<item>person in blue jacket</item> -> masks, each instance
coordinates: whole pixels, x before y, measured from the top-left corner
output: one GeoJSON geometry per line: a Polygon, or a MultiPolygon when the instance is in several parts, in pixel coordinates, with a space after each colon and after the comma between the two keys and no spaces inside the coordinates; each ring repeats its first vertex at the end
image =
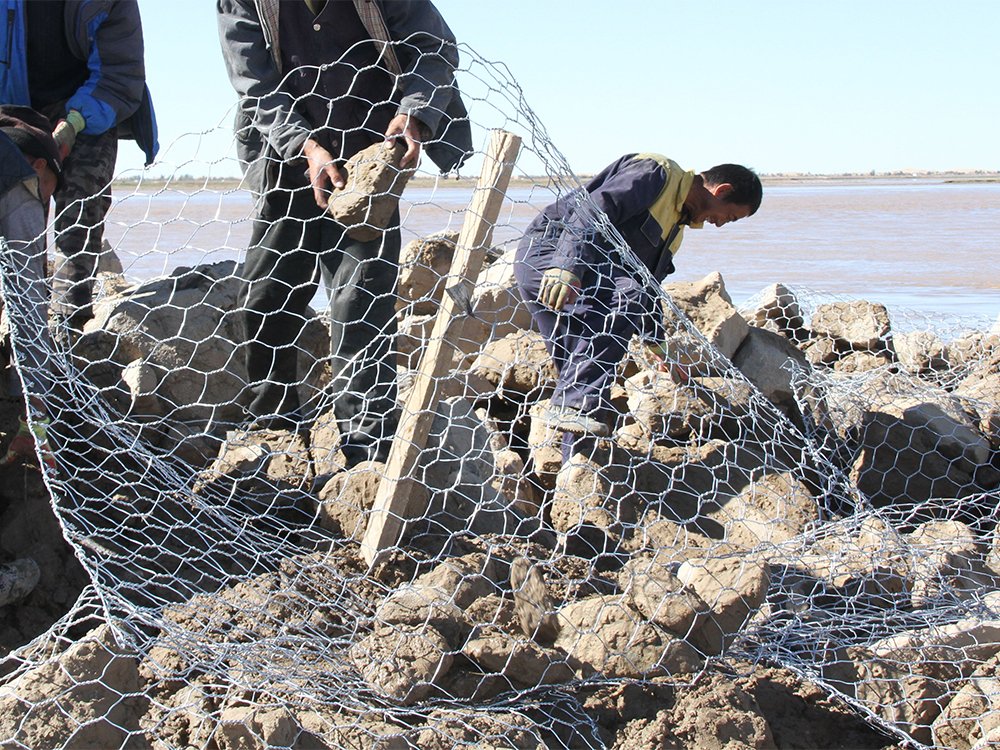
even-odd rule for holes
{"type": "Polygon", "coordinates": [[[517,249],[514,271],[519,288],[559,373],[545,420],[568,435],[608,435],[608,395],[618,363],[623,359],[632,336],[638,334],[662,360],[665,334],[657,290],[648,287],[637,267],[619,253],[609,234],[611,226],[624,239],[635,257],[658,283],[674,271],[673,259],[680,246],[685,228],[701,228],[706,221],[719,227],[755,214],[762,199],[762,183],[753,171],[740,165],[723,164],[696,175],[659,154],[627,154],[608,166],[583,187],[546,207],[527,229],[517,249]]]}
{"type": "Polygon", "coordinates": [[[55,124],[53,135],[63,158],[63,181],[55,196],[55,266],[52,313],[78,331],[91,316],[92,276],[102,245],[104,219],[111,202],[110,187],[117,155],[118,139],[134,138],[145,154],[147,165],[154,160],[158,147],[155,118],[145,78],[143,37],[137,0],[0,0],[0,104],[29,105],[55,124]]]}

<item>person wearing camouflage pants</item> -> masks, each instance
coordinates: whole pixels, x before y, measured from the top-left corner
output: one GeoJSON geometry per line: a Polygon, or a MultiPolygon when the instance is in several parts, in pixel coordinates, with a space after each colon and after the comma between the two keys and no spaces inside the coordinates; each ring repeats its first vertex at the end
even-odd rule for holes
{"type": "MultiPolygon", "coordinates": [[[[158,148],[155,118],[145,78],[143,37],[137,0],[52,0],[48,2],[0,0],[0,91],[0,104],[31,106],[55,124],[52,134],[64,163],[63,182],[55,194],[56,208],[55,272],[51,313],[77,330],[91,317],[91,290],[93,273],[102,244],[104,219],[111,202],[110,187],[114,172],[118,138],[133,138],[145,153],[147,166],[155,157],[158,148]]],[[[64,326],[56,327],[57,335],[68,333],[64,326]]]]}

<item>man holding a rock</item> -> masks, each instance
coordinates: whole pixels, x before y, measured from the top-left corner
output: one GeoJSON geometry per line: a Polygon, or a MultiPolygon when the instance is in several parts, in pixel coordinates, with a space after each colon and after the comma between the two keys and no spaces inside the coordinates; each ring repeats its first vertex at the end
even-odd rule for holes
{"type": "MultiPolygon", "coordinates": [[[[586,185],[545,208],[530,225],[518,247],[514,269],[518,285],[559,373],[546,421],[567,435],[608,435],[609,389],[633,335],[640,335],[653,356],[663,362],[665,335],[658,291],[649,288],[640,269],[617,250],[609,235],[607,221],[615,228],[657,283],[674,271],[673,257],[679,248],[685,227],[700,228],[706,221],[718,227],[754,214],[762,201],[762,186],[756,174],[743,166],[724,163],[698,175],[657,154],[629,154],[612,163],[586,185]]],[[[572,441],[564,442],[564,454],[572,441]]]]}
{"type": "Polygon", "coordinates": [[[247,328],[246,362],[252,398],[249,409],[253,429],[298,429],[305,416],[299,400],[296,341],[306,321],[306,310],[322,273],[330,300],[334,409],[341,435],[341,449],[350,466],[365,460],[386,460],[396,424],[394,291],[400,245],[398,208],[393,208],[385,226],[345,226],[328,212],[332,191],[347,187],[346,162],[365,148],[389,139],[406,145],[397,151],[398,169],[414,169],[423,149],[444,172],[456,168],[471,150],[471,134],[453,78],[458,59],[454,37],[436,8],[426,0],[404,2],[303,0],[217,0],[220,37],[230,78],[241,99],[236,138],[249,179],[262,195],[243,271],[245,280],[242,297],[247,328]]]}

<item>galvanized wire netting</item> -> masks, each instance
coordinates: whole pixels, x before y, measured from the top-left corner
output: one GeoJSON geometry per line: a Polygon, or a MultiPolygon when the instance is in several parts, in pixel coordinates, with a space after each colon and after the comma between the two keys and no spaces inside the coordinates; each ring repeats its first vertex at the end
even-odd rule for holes
{"type": "MultiPolygon", "coordinates": [[[[465,49],[459,77],[477,147],[462,176],[479,173],[493,128],[516,134],[523,141],[481,271],[447,330],[445,373],[435,384],[424,446],[395,505],[403,535],[370,566],[360,550],[386,463],[346,464],[332,408],[351,363],[332,362],[323,288],[295,327],[301,411],[295,430],[246,428],[253,384],[242,361],[248,339],[240,301],[241,265],[256,207],[246,188],[182,174],[229,171],[233,159],[194,149],[165,181],[115,185],[95,287],[94,317],[79,337],[58,329],[49,350],[38,333],[44,322],[19,288],[7,253],[3,257],[3,290],[16,362],[28,396],[48,414],[55,468],[45,472],[55,514],[92,582],[74,610],[48,633],[12,655],[0,697],[0,735],[5,746],[204,747],[597,747],[615,743],[585,704],[584,691],[614,683],[690,685],[707,671],[780,665],[845,699],[869,720],[922,744],[966,748],[997,737],[995,674],[1000,644],[1000,606],[994,545],[998,491],[1000,341],[994,333],[919,316],[893,321],[879,304],[775,286],[736,310],[718,274],[694,283],[664,284],[659,293],[667,336],[666,366],[633,340],[611,390],[612,435],[580,439],[564,457],[563,436],[542,418],[556,372],[513,280],[513,249],[537,211],[581,186],[506,70],[465,49]]],[[[382,334],[396,356],[397,405],[405,409],[445,293],[473,184],[420,167],[399,202],[403,250],[394,301],[398,334],[382,334]]],[[[584,193],[575,194],[590,237],[608,239],[632,274],[652,285],[650,275],[584,193]]],[[[168,160],[205,136],[197,133],[166,149],[168,160]]]]}

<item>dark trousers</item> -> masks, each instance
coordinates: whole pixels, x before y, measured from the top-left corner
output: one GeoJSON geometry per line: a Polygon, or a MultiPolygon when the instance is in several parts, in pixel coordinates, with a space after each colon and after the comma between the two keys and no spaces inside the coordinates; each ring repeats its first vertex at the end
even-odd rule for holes
{"type": "Polygon", "coordinates": [[[527,235],[517,250],[514,271],[521,295],[531,313],[535,325],[544,338],[547,349],[558,372],[557,383],[552,396],[552,405],[573,407],[588,413],[598,414],[609,407],[608,398],[618,365],[626,354],[631,337],[641,330],[645,308],[637,299],[638,283],[622,268],[608,261],[585,269],[580,297],[558,313],[541,305],[536,300],[542,275],[552,264],[553,244],[540,237],[527,235]]]}
{"type": "MultiPolygon", "coordinates": [[[[389,229],[375,241],[361,242],[349,238],[342,227],[316,205],[310,187],[279,188],[266,192],[243,268],[244,284],[241,295],[247,331],[246,365],[253,396],[249,409],[253,417],[277,422],[277,426],[292,426],[305,416],[298,395],[298,350],[294,344],[305,324],[307,307],[316,291],[321,272],[327,285],[330,301],[333,408],[341,434],[341,448],[350,462],[385,458],[397,422],[394,342],[396,331],[394,296],[400,247],[399,229],[389,229]]],[[[398,226],[398,218],[389,225],[398,226]]]]}
{"type": "Polygon", "coordinates": [[[95,267],[102,248],[104,220],[111,203],[111,186],[118,149],[117,128],[113,128],[97,136],[79,135],[70,154],[63,163],[63,185],[55,192],[55,242],[52,308],[53,313],[64,318],[88,318],[92,316],[92,286],[95,267]]]}

